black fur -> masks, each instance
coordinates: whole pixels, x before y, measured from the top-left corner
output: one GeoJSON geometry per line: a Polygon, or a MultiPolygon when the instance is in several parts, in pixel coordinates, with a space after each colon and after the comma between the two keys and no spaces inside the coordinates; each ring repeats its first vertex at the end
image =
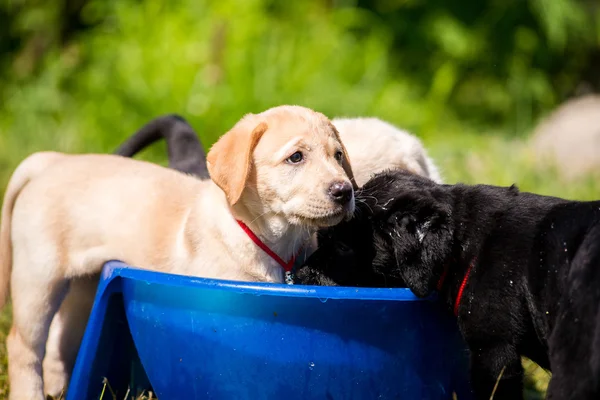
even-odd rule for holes
{"type": "Polygon", "coordinates": [[[548,399],[600,399],[600,201],[580,202],[519,192],[516,187],[505,188],[482,185],[439,185],[425,178],[401,171],[390,171],[374,177],[356,195],[357,212],[352,220],[320,232],[318,249],[296,273],[297,283],[330,285],[391,286],[407,286],[418,296],[427,296],[434,290],[444,270],[448,271],[439,295],[451,311],[469,265],[473,265],[458,311],[459,327],[470,349],[472,385],[478,399],[489,399],[497,378],[503,373],[494,399],[521,399],[523,374],[520,356],[525,355],[553,373],[548,392],[548,399]]]}
{"type": "Polygon", "coordinates": [[[181,172],[194,175],[201,179],[209,179],[209,175],[206,163],[206,155],[201,143],[196,133],[183,117],[173,114],[156,118],[145,125],[117,149],[115,153],[125,157],[132,157],[141,150],[162,138],[166,140],[170,168],[177,170],[181,172]]]}

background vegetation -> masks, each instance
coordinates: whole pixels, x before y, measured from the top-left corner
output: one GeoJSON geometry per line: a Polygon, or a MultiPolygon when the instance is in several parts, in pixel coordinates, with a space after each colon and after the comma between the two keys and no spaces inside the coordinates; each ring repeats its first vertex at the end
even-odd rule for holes
{"type": "MultiPolygon", "coordinates": [[[[0,195],[17,163],[31,152],[50,149],[71,152],[112,152],[130,134],[153,117],[170,112],[182,113],[197,130],[206,147],[243,115],[287,102],[312,107],[331,117],[366,115],[378,116],[419,135],[443,171],[447,182],[482,182],[501,185],[518,184],[522,190],[579,199],[597,198],[600,186],[592,176],[565,185],[552,170],[537,166],[526,141],[537,120],[567,98],[600,89],[600,8],[598,0],[341,0],[283,1],[271,0],[0,0],[0,195]]],[[[144,154],[144,158],[165,163],[166,154],[162,143],[144,154]]],[[[544,385],[544,374],[537,373],[531,388],[544,385]]],[[[5,310],[0,321],[7,328],[11,316],[5,310]]]]}

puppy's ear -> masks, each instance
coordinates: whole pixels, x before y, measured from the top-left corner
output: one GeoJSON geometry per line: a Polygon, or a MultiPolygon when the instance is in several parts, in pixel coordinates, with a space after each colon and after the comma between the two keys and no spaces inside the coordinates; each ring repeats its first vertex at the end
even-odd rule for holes
{"type": "Polygon", "coordinates": [[[349,156],[347,151],[335,126],[330,122],[329,124],[341,146],[343,155],[342,163],[342,167],[350,180],[352,184],[354,190],[358,190],[358,185],[356,184],[351,165],[349,156]]]}
{"type": "Polygon", "coordinates": [[[207,156],[207,165],[210,177],[225,193],[230,205],[235,205],[239,200],[245,187],[252,165],[252,153],[263,133],[269,128],[265,122],[255,123],[246,117],[239,122],[228,132],[219,139],[211,148],[207,156]]]}
{"type": "Polygon", "coordinates": [[[396,213],[390,218],[395,225],[392,237],[392,246],[399,272],[406,285],[419,297],[426,297],[435,289],[442,273],[444,264],[450,257],[452,246],[453,230],[449,210],[437,207],[426,206],[413,213],[408,214],[401,212],[396,213]]]}

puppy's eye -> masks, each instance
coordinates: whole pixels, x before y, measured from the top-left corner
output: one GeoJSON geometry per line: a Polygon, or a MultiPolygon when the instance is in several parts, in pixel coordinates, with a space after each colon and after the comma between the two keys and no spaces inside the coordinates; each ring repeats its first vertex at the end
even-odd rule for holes
{"type": "Polygon", "coordinates": [[[342,151],[336,151],[336,153],[334,155],[335,159],[340,162],[342,161],[343,155],[342,151]]]}
{"type": "Polygon", "coordinates": [[[289,157],[288,157],[286,161],[289,163],[293,164],[297,164],[301,162],[303,160],[303,156],[302,152],[298,151],[294,153],[289,157]]]}

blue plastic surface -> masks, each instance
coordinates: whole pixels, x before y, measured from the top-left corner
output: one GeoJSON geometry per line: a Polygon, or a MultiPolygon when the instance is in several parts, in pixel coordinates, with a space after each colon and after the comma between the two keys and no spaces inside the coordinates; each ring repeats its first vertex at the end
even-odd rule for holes
{"type": "Polygon", "coordinates": [[[132,268],[118,262],[110,262],[105,267],[66,399],[98,399],[104,375],[122,396],[129,384],[135,389],[152,389],[160,400],[180,399],[452,399],[452,392],[456,392],[459,400],[472,399],[468,378],[468,353],[452,315],[431,299],[418,299],[407,289],[382,289],[302,286],[224,281],[158,273],[132,268]]]}

